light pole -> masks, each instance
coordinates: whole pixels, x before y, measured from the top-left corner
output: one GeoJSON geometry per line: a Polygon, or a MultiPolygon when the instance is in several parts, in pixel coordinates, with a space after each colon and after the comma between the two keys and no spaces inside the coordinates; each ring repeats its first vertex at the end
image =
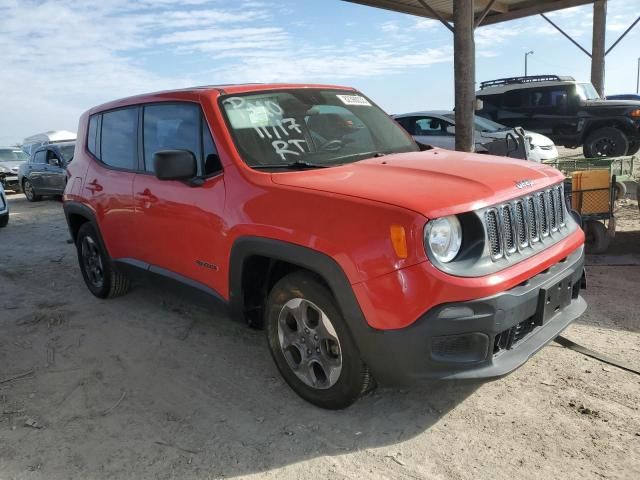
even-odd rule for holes
{"type": "Polygon", "coordinates": [[[636,94],[640,94],[640,57],[638,57],[638,62],[637,77],[636,90],[636,94]]]}
{"type": "Polygon", "coordinates": [[[527,69],[528,63],[527,64],[528,57],[529,55],[534,54],[534,51],[529,51],[524,54],[525,59],[525,72],[524,76],[527,77],[527,75],[528,67],[527,69]]]}

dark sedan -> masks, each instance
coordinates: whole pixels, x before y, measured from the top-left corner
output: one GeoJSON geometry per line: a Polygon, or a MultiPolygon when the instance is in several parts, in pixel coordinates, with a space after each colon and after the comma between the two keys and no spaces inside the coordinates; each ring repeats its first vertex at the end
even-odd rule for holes
{"type": "Polygon", "coordinates": [[[75,142],[65,142],[63,143],[51,144],[43,146],[34,151],[29,160],[20,166],[18,174],[20,184],[27,200],[34,202],[40,200],[43,195],[62,195],[65,188],[67,179],[66,170],[67,165],[72,161],[74,152],[75,142]]]}

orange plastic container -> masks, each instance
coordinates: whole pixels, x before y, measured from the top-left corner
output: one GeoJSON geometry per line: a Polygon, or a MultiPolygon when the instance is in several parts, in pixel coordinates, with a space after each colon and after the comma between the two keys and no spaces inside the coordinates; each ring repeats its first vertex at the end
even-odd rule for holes
{"type": "Polygon", "coordinates": [[[588,170],[574,173],[572,179],[572,207],[581,214],[596,214],[609,212],[611,178],[609,170],[588,170]]]}

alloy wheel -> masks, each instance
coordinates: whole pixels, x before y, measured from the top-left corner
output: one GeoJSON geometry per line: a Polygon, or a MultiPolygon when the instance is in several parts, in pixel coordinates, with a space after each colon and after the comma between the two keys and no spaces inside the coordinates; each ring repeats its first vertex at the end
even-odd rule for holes
{"type": "Polygon", "coordinates": [[[95,241],[90,236],[86,236],[82,239],[81,250],[83,265],[87,277],[93,286],[97,288],[101,288],[104,282],[104,270],[102,261],[102,257],[100,253],[99,248],[95,241]]]}
{"type": "Polygon", "coordinates": [[[336,383],[342,370],[342,353],[339,340],[334,327],[330,320],[323,310],[313,303],[303,298],[293,298],[284,304],[279,314],[278,321],[278,337],[281,350],[289,366],[298,378],[310,387],[318,389],[328,389],[336,383]]]}

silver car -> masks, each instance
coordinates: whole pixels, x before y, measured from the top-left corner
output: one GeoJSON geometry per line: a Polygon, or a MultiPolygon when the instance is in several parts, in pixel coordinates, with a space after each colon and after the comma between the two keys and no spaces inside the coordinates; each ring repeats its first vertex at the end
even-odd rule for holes
{"type": "Polygon", "coordinates": [[[21,164],[25,163],[29,159],[28,155],[19,148],[15,147],[0,147],[0,184],[7,190],[21,191],[18,180],[18,170],[21,164]]]}
{"type": "Polygon", "coordinates": [[[0,183],[0,228],[7,226],[9,219],[9,209],[7,200],[5,192],[3,187],[0,183]]]}
{"type": "MultiPolygon", "coordinates": [[[[455,115],[453,111],[423,111],[392,116],[398,123],[420,143],[453,150],[455,149],[455,115]]],[[[505,142],[509,136],[515,140],[518,136],[514,129],[497,123],[479,116],[475,116],[475,137],[476,149],[480,150],[492,143],[499,142],[505,142]]],[[[545,136],[529,131],[525,131],[527,158],[537,162],[555,160],[558,156],[558,151],[552,140],[545,136]]]]}

